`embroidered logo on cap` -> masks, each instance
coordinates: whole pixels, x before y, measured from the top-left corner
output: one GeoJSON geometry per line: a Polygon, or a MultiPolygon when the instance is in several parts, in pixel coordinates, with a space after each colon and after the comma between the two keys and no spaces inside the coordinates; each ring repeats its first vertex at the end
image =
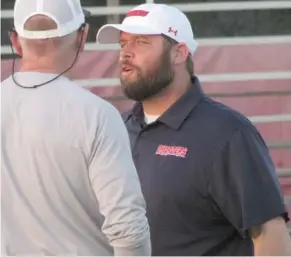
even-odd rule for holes
{"type": "Polygon", "coordinates": [[[131,10],[133,11],[129,11],[126,15],[126,17],[137,16],[142,16],[142,17],[146,16],[149,12],[144,10],[131,10]]]}
{"type": "Polygon", "coordinates": [[[170,28],[169,26],[168,33],[173,33],[176,37],[178,32],[177,30],[173,30],[171,26],[170,28]]]}

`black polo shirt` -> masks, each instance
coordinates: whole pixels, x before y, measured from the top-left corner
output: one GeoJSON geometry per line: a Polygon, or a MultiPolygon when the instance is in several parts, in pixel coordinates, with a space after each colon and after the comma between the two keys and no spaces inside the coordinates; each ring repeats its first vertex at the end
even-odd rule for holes
{"type": "Polygon", "coordinates": [[[248,229],[281,215],[287,216],[283,198],[272,161],[269,156],[267,148],[261,136],[255,128],[244,116],[228,107],[209,98],[204,94],[200,86],[198,78],[194,76],[192,88],[183,96],[154,123],[145,125],[142,105],[138,102],[130,112],[124,115],[124,120],[130,136],[133,156],[147,205],[147,212],[151,233],[153,255],[195,255],[222,255],[226,256],[243,255],[254,255],[252,241],[248,233],[248,229]]]}

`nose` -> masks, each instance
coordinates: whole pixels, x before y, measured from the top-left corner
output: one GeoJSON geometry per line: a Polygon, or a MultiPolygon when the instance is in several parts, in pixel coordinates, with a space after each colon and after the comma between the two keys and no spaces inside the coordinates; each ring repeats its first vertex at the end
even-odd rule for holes
{"type": "Polygon", "coordinates": [[[121,48],[120,53],[120,58],[121,60],[128,59],[132,59],[134,57],[134,53],[133,53],[132,49],[129,44],[127,44],[121,48]]]}

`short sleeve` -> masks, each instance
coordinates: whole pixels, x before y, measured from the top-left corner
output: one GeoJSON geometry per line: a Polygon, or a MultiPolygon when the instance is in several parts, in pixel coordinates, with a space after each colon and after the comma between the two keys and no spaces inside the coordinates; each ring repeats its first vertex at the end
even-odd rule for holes
{"type": "Polygon", "coordinates": [[[287,222],[289,220],[278,178],[267,148],[262,138],[255,128],[247,128],[245,129],[236,131],[229,141],[225,143],[219,154],[217,155],[212,167],[209,187],[209,193],[224,215],[243,237],[247,231],[254,226],[263,224],[267,221],[282,215],[287,222]]]}

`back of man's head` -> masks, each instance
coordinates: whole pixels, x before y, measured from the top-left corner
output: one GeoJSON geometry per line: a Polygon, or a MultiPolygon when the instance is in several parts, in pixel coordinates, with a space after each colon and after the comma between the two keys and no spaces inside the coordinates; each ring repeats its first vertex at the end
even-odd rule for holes
{"type": "MultiPolygon", "coordinates": [[[[68,35],[63,36],[59,37],[44,39],[32,39],[20,38],[20,43],[23,51],[22,52],[23,57],[34,55],[38,57],[50,56],[55,55],[60,55],[66,51],[70,51],[70,49],[74,49],[73,45],[74,45],[76,37],[77,32],[73,32],[68,35]]],[[[24,29],[28,31],[46,31],[53,30],[57,29],[57,23],[47,16],[43,15],[35,15],[28,19],[24,25],[24,29]]]]}
{"type": "Polygon", "coordinates": [[[30,56],[39,57],[49,56],[53,57],[70,51],[78,49],[82,51],[87,37],[87,33],[85,23],[85,15],[81,7],[80,0],[26,0],[16,0],[14,10],[14,25],[15,31],[11,38],[12,44],[16,49],[17,53],[21,55],[25,58],[30,56]],[[77,36],[82,33],[82,35],[83,40],[77,36]],[[83,32],[78,34],[78,31],[83,32]]]}

